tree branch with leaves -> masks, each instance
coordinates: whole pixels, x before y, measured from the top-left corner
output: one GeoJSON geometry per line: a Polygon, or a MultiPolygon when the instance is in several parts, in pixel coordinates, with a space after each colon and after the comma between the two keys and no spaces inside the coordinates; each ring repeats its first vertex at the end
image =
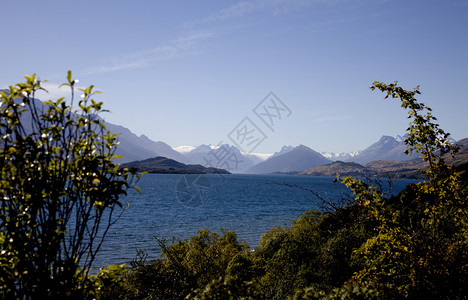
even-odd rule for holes
{"type": "Polygon", "coordinates": [[[117,135],[107,131],[99,114],[103,112],[103,103],[93,99],[99,92],[92,86],[79,90],[83,93],[76,109],[73,105],[77,82],[68,71],[67,82],[62,85],[71,88],[70,104],[63,98],[53,101],[40,102],[34,95],[43,88],[43,82],[35,74],[26,77],[26,82],[14,85],[0,92],[0,247],[0,294],[2,298],[14,298],[21,299],[77,296],[85,293],[89,270],[109,229],[129,204],[121,199],[140,177],[127,169],[122,169],[114,162],[116,158],[117,135]]]}

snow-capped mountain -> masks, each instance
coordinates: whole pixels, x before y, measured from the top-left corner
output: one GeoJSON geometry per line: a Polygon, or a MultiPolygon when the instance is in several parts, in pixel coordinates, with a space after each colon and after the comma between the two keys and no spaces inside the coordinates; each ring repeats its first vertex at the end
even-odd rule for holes
{"type": "Polygon", "coordinates": [[[254,165],[258,158],[242,154],[240,150],[236,147],[228,144],[217,146],[203,144],[184,154],[185,157],[193,163],[202,165],[206,167],[210,167],[221,168],[233,173],[242,173],[254,165]]]}
{"type": "Polygon", "coordinates": [[[400,142],[404,142],[408,135],[409,134],[405,134],[404,136],[397,135],[395,138],[396,141],[400,142]]]}
{"type": "Polygon", "coordinates": [[[397,136],[396,138],[389,136],[383,135],[379,141],[371,145],[352,158],[350,161],[362,164],[372,161],[381,160],[391,160],[402,161],[409,160],[416,157],[415,155],[411,156],[405,154],[406,149],[406,145],[404,142],[405,137],[397,136]]]}
{"type": "Polygon", "coordinates": [[[271,159],[272,158],[286,153],[289,152],[295,148],[296,147],[294,147],[290,145],[288,146],[284,145],[280,151],[278,152],[276,152],[267,159],[271,159]]]}
{"type": "Polygon", "coordinates": [[[172,148],[176,151],[183,154],[186,153],[187,153],[191,151],[197,147],[194,146],[180,146],[178,147],[172,148]]]}
{"type": "Polygon", "coordinates": [[[355,152],[344,153],[326,152],[322,152],[321,154],[332,161],[350,161],[354,157],[360,153],[359,151],[353,151],[355,152]]]}

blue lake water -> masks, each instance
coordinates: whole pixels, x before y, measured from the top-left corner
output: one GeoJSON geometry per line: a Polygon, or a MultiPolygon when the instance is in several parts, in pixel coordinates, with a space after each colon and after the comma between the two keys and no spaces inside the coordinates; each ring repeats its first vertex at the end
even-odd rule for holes
{"type": "MultiPolygon", "coordinates": [[[[197,229],[208,229],[219,233],[222,227],[236,232],[240,241],[245,241],[252,247],[258,246],[261,236],[272,228],[299,218],[305,211],[313,209],[322,210],[321,202],[309,189],[326,199],[336,201],[350,194],[348,190],[342,183],[332,183],[333,177],[269,175],[186,175],[146,174],[138,183],[141,193],[132,192],[125,198],[131,205],[111,228],[94,264],[94,268],[110,264],[127,263],[136,257],[136,249],[147,251],[149,261],[158,257],[160,249],[153,235],[159,238],[169,238],[186,239],[196,234],[197,229]]],[[[415,180],[396,180],[391,193],[396,193],[415,180]]]]}

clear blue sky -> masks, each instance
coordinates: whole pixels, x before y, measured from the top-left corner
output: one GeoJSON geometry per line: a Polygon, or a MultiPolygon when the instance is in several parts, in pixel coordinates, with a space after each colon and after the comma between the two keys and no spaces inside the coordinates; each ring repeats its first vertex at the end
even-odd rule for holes
{"type": "Polygon", "coordinates": [[[376,80],[390,82],[397,80],[408,90],[419,84],[422,91],[421,100],[432,107],[442,127],[457,140],[468,136],[468,0],[405,0],[375,0],[245,1],[45,1],[6,1],[2,3],[1,27],[0,88],[21,81],[25,74],[37,73],[41,79],[48,79],[52,98],[56,96],[54,85],[64,81],[67,70],[71,69],[81,85],[93,84],[104,93],[99,97],[113,113],[103,115],[107,121],[124,126],[136,133],[165,142],[174,147],[207,143],[229,142],[227,135],[247,116],[268,136],[254,152],[271,153],[279,150],[282,145],[304,144],[318,151],[346,152],[363,149],[384,135],[403,134],[408,124],[405,113],[396,101],[384,101],[382,93],[370,91],[369,86],[376,80]],[[291,111],[291,115],[275,124],[273,133],[251,111],[270,91],[274,92],[291,111]]]}

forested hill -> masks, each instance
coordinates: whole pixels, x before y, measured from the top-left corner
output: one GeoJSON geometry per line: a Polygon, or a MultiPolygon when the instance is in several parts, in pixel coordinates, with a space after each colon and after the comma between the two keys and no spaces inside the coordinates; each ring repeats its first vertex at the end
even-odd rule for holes
{"type": "Polygon", "coordinates": [[[197,164],[184,164],[169,158],[160,156],[144,160],[127,163],[122,165],[122,167],[127,168],[135,168],[139,172],[157,173],[172,174],[230,174],[227,170],[210,167],[205,167],[201,165],[197,164]]]}

